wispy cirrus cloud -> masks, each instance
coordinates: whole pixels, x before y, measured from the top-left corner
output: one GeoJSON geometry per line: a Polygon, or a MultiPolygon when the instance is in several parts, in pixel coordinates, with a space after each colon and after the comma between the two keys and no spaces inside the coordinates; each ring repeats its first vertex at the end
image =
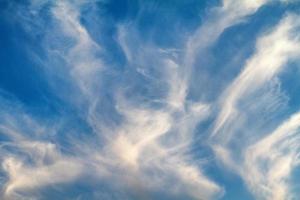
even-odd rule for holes
{"type": "Polygon", "coordinates": [[[217,118],[211,137],[218,141],[214,148],[218,157],[227,165],[241,175],[254,193],[257,198],[268,199],[288,199],[292,197],[288,185],[288,180],[290,175],[297,164],[299,149],[296,144],[299,136],[297,135],[298,125],[297,114],[294,115],[280,126],[272,133],[265,136],[267,127],[263,128],[264,125],[259,122],[253,121],[253,117],[260,117],[261,123],[268,122],[268,118],[262,118],[264,112],[272,114],[273,108],[279,112],[282,106],[286,105],[288,100],[281,90],[271,88],[278,88],[277,84],[272,84],[273,81],[278,82],[277,76],[286,67],[288,62],[299,58],[299,35],[297,31],[299,28],[299,16],[292,14],[285,16],[277,26],[260,37],[257,42],[256,51],[252,57],[247,61],[245,67],[239,75],[227,89],[222,97],[222,104],[220,113],[217,118]],[[252,101],[256,101],[254,107],[249,109],[241,109],[245,103],[251,105],[252,101]],[[252,126],[257,127],[257,132],[247,131],[252,126]]]}
{"type": "MultiPolygon", "coordinates": [[[[126,45],[121,42],[125,30],[120,31],[119,39],[128,59],[128,65],[137,66],[143,66],[146,71],[149,66],[150,56],[155,56],[157,65],[164,66],[162,70],[151,68],[157,71],[157,75],[163,77],[173,77],[160,84],[167,84],[167,93],[157,97],[158,102],[162,102],[158,108],[153,107],[152,98],[136,102],[126,94],[132,88],[125,89],[116,84],[116,92],[112,94],[116,103],[114,107],[116,114],[120,115],[121,121],[113,126],[105,124],[101,120],[106,113],[99,113],[102,99],[101,88],[101,72],[109,70],[100,58],[102,52],[99,44],[94,41],[86,28],[80,22],[80,11],[82,4],[78,5],[67,2],[58,2],[51,5],[51,14],[53,26],[49,26],[50,35],[45,35],[45,40],[42,45],[49,59],[42,62],[45,71],[51,73],[63,73],[72,93],[70,98],[78,98],[73,105],[84,119],[87,126],[92,128],[93,134],[87,134],[86,138],[92,137],[94,141],[90,145],[75,138],[71,138],[71,146],[67,151],[74,152],[69,155],[57,149],[57,145],[62,145],[59,140],[55,139],[54,143],[44,142],[38,138],[33,142],[31,135],[27,135],[21,127],[16,127],[23,136],[20,140],[20,150],[25,154],[6,156],[3,163],[3,168],[9,177],[3,194],[8,198],[17,198],[24,193],[29,196],[36,194],[27,192],[54,184],[69,183],[86,174],[96,177],[94,181],[99,182],[103,179],[123,180],[127,184],[114,184],[114,187],[135,191],[138,184],[141,191],[159,191],[163,188],[167,188],[171,195],[186,195],[196,199],[200,198],[209,199],[221,192],[221,188],[207,177],[202,171],[199,166],[194,164],[190,156],[187,152],[193,137],[193,132],[197,123],[205,119],[209,114],[209,105],[202,103],[190,103],[186,106],[184,102],[178,104],[176,87],[172,85],[181,79],[176,72],[180,68],[169,51],[157,50],[155,46],[143,44],[143,50],[137,54],[138,59],[131,61],[126,45]],[[65,46],[51,47],[53,43],[59,43],[66,40],[65,46]],[[26,155],[34,157],[29,163],[23,160],[26,155]],[[31,154],[34,150],[42,153],[42,155],[31,154]],[[62,68],[52,67],[53,62],[62,68]],[[179,183],[173,186],[173,180],[179,183]],[[85,108],[88,112],[81,113],[85,108]],[[57,37],[53,37],[53,33],[57,34],[57,37]],[[131,176],[140,178],[135,180],[131,176]]],[[[61,98],[65,101],[73,100],[63,94],[61,98]]],[[[149,73],[149,79],[155,79],[159,78],[149,73]]],[[[56,81],[56,77],[49,76],[50,81],[56,81]]],[[[55,91],[59,92],[61,88],[53,87],[55,91]]],[[[23,111],[16,110],[19,114],[23,111]]]]}
{"type": "MultiPolygon", "coordinates": [[[[298,16],[288,15],[282,22],[273,32],[264,36],[258,40],[257,47],[257,53],[252,58],[248,60],[244,69],[241,73],[228,88],[225,95],[225,100],[223,100],[223,106],[220,114],[217,120],[214,132],[215,134],[230,118],[235,116],[235,108],[239,100],[246,97],[252,93],[258,90],[265,84],[266,84],[280,72],[287,62],[298,57],[299,53],[298,40],[297,35],[294,35],[293,30],[297,29],[299,25],[297,22],[298,16]]],[[[230,133],[226,135],[230,138],[230,133]]]]}
{"type": "MultiPolygon", "coordinates": [[[[226,186],[209,169],[216,169],[215,158],[240,175],[249,189],[257,198],[274,199],[284,199],[289,197],[289,177],[299,162],[298,139],[298,113],[278,126],[279,118],[270,123],[273,114],[283,112],[289,98],[282,90],[279,75],[287,66],[290,61],[296,60],[299,56],[299,15],[287,14],[276,27],[259,36],[254,54],[247,61],[241,72],[228,86],[218,99],[209,101],[194,97],[190,89],[198,83],[193,79],[197,72],[206,72],[207,68],[199,60],[211,59],[210,50],[217,45],[218,40],[227,29],[247,20],[270,1],[265,0],[251,1],[240,1],[224,0],[221,5],[209,8],[199,26],[180,37],[169,48],[154,41],[153,36],[146,37],[141,18],[144,10],[140,9],[133,18],[119,21],[109,16],[109,9],[117,9],[110,5],[111,1],[68,1],[31,1],[23,4],[11,3],[10,5],[16,6],[18,15],[14,19],[18,21],[29,37],[40,44],[38,50],[31,49],[29,53],[42,70],[46,80],[59,105],[52,118],[48,119],[31,111],[25,104],[12,98],[0,98],[1,109],[0,118],[1,147],[0,152],[3,180],[2,199],[51,199],[52,191],[56,191],[66,199],[220,199],[226,195],[226,186]],[[267,117],[254,119],[262,113],[267,117]],[[59,191],[58,187],[63,187],[65,191],[59,191]]],[[[161,6],[157,1],[147,4],[149,10],[161,6]]],[[[203,96],[212,92],[201,86],[203,96]]],[[[214,80],[214,74],[209,79],[214,80]]]]}
{"type": "Polygon", "coordinates": [[[22,191],[30,193],[37,190],[42,187],[53,184],[69,182],[76,179],[79,175],[82,167],[82,163],[72,156],[64,155],[61,151],[61,147],[50,141],[46,141],[47,135],[57,131],[57,127],[48,127],[48,124],[43,124],[24,112],[21,104],[17,101],[11,99],[9,102],[1,97],[0,102],[2,112],[0,116],[1,121],[0,126],[0,131],[2,140],[1,145],[1,156],[2,170],[7,175],[5,179],[8,180],[2,185],[2,198],[7,199],[18,199],[22,198],[22,191]]]}
{"type": "Polygon", "coordinates": [[[243,171],[243,175],[254,194],[261,198],[268,199],[291,199],[296,197],[290,189],[289,185],[291,184],[290,177],[293,171],[299,164],[299,113],[296,113],[285,121],[276,129],[271,133],[256,143],[248,147],[245,152],[245,168],[243,171]]]}

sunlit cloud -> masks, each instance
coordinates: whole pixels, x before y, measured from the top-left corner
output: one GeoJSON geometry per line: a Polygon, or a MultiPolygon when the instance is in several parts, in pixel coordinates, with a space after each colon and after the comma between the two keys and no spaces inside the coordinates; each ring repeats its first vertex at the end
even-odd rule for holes
{"type": "MultiPolygon", "coordinates": [[[[289,102],[297,96],[287,90],[281,75],[298,65],[300,53],[300,18],[295,11],[300,5],[295,1],[243,0],[239,1],[227,0],[213,3],[194,1],[186,2],[134,1],[127,3],[116,1],[44,1],[34,0],[26,2],[4,2],[3,18],[18,28],[24,36],[8,32],[3,34],[26,42],[14,51],[22,56],[25,69],[34,69],[27,74],[19,68],[20,74],[25,80],[24,88],[39,87],[41,93],[26,94],[31,104],[21,98],[22,89],[17,75],[9,71],[7,62],[18,63],[11,58],[3,59],[3,72],[9,74],[7,85],[5,75],[0,75],[0,109],[0,154],[1,168],[0,173],[1,199],[165,199],[193,199],[198,200],[227,199],[240,195],[245,198],[286,200],[297,196],[293,190],[293,175],[299,164],[299,122],[298,106],[289,102]],[[227,70],[230,77],[222,77],[221,66],[215,66],[216,61],[233,60],[237,58],[224,58],[224,54],[215,52],[219,47],[228,51],[238,51],[233,41],[235,37],[249,42],[242,47],[250,49],[239,64],[227,70]],[[279,9],[270,23],[254,21],[263,14],[268,16],[268,9],[279,9]],[[247,34],[241,29],[251,27],[251,23],[263,27],[247,34]],[[29,84],[30,79],[43,79],[43,85],[29,84]],[[35,105],[33,99],[41,95],[40,105],[35,105]],[[244,185],[236,183],[229,175],[241,180],[244,185]],[[232,188],[243,189],[243,194],[233,192],[232,188]],[[228,47],[222,47],[222,40],[228,41],[228,47]],[[230,36],[225,35],[234,30],[230,36]]],[[[4,30],[10,26],[5,24],[4,30]]]]}

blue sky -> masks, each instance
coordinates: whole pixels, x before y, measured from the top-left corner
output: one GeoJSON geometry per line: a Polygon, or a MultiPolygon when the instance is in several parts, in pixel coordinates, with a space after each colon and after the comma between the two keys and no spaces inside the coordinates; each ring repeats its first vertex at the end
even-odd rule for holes
{"type": "Polygon", "coordinates": [[[0,99],[0,198],[6,200],[48,200],[52,199],[75,200],[266,200],[298,200],[300,195],[300,80],[300,2],[296,0],[73,0],[69,0],[1,0],[0,5],[0,99]]]}

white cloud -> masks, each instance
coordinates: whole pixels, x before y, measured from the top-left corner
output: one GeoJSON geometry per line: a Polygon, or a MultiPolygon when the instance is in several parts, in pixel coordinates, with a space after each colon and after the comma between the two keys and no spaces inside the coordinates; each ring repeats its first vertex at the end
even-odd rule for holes
{"type": "Polygon", "coordinates": [[[249,188],[258,199],[272,199],[281,200],[291,198],[293,194],[289,191],[289,178],[298,161],[299,149],[297,144],[299,141],[299,114],[294,115],[280,126],[274,132],[269,134],[263,138],[267,129],[255,129],[247,133],[248,129],[260,120],[265,121],[261,116],[262,110],[269,106],[281,106],[277,99],[281,94],[275,93],[270,95],[268,91],[261,89],[270,84],[273,91],[271,83],[277,80],[276,76],[286,67],[288,62],[298,58],[300,54],[300,41],[297,32],[300,26],[299,16],[291,14],[284,17],[276,27],[261,36],[258,40],[255,53],[246,63],[244,68],[235,80],[229,86],[221,97],[221,111],[217,117],[211,138],[214,144],[213,147],[217,157],[227,166],[232,170],[241,175],[246,182],[249,188]],[[259,109],[254,110],[254,114],[240,109],[241,102],[248,102],[248,107],[253,105],[259,109]],[[251,118],[255,114],[258,119],[251,118]],[[253,93],[256,98],[253,98],[253,93]]]}
{"type": "Polygon", "coordinates": [[[3,172],[7,174],[8,180],[3,187],[4,196],[1,198],[10,199],[19,198],[19,192],[26,192],[35,191],[44,186],[59,183],[68,183],[76,179],[80,175],[83,166],[77,159],[71,156],[63,155],[54,143],[46,142],[41,139],[46,134],[54,130],[49,129],[35,121],[29,116],[25,114],[20,110],[7,107],[5,109],[2,103],[3,112],[0,117],[1,119],[0,130],[3,135],[9,139],[6,142],[2,142],[1,149],[1,159],[3,172]],[[9,114],[9,110],[14,112],[9,114]],[[14,151],[10,150],[13,147],[14,151]]]}
{"type": "Polygon", "coordinates": [[[245,153],[245,167],[243,170],[243,176],[250,188],[258,198],[272,200],[270,199],[279,200],[290,199],[293,197],[293,193],[289,189],[289,179],[295,167],[299,165],[299,153],[300,149],[299,143],[300,137],[299,133],[300,127],[300,113],[296,113],[289,119],[284,122],[275,130],[264,138],[260,140],[256,143],[248,147],[245,153]]]}
{"type": "MultiPolygon", "coordinates": [[[[103,52],[99,44],[94,41],[86,28],[80,22],[80,5],[59,1],[52,6],[53,24],[47,31],[43,46],[48,54],[49,58],[61,59],[58,64],[65,69],[60,69],[56,66],[50,66],[53,62],[47,60],[43,62],[46,71],[63,74],[72,89],[74,84],[80,90],[68,95],[67,93],[65,101],[69,101],[70,96],[77,98],[85,103],[83,107],[80,103],[73,106],[80,112],[87,108],[87,113],[80,116],[93,128],[93,133],[87,135],[84,141],[74,138],[69,141],[72,145],[68,150],[69,154],[60,149],[60,141],[54,137],[54,143],[43,141],[41,135],[47,135],[49,131],[57,131],[41,125],[43,120],[37,120],[26,115],[22,109],[16,109],[15,113],[5,117],[2,130],[11,138],[10,144],[19,150],[15,153],[3,152],[3,169],[9,178],[5,188],[5,198],[19,198],[19,194],[25,194],[29,197],[34,196],[31,192],[37,191],[44,187],[61,183],[70,184],[80,177],[88,174],[97,182],[106,182],[117,189],[135,191],[136,187],[146,191],[154,190],[188,196],[195,199],[211,199],[222,193],[222,189],[205,175],[198,162],[194,162],[188,152],[194,137],[194,132],[197,125],[208,117],[210,113],[210,105],[202,102],[193,102],[185,100],[186,83],[182,81],[179,65],[174,57],[174,50],[163,50],[154,45],[146,44],[141,40],[144,50],[135,53],[128,44],[128,37],[125,27],[119,31],[119,42],[130,64],[145,69],[151,67],[149,63],[154,60],[159,66],[155,69],[159,75],[164,78],[164,84],[167,89],[164,95],[157,99],[162,104],[158,108],[149,103],[133,101],[134,97],[128,97],[123,85],[113,94],[116,101],[116,111],[122,118],[121,122],[112,126],[101,121],[98,113],[102,96],[99,85],[104,65],[99,55],[103,52]],[[50,45],[64,39],[71,40],[64,46],[53,47],[50,45]],[[8,121],[18,121],[24,121],[9,126],[8,121]],[[41,128],[41,133],[37,135],[32,133],[41,128]],[[32,128],[32,130],[25,129],[23,123],[32,128]],[[36,125],[33,125],[24,119],[28,119],[36,125]],[[138,58],[134,59],[132,55],[138,58]],[[20,115],[27,116],[23,118],[20,115]]],[[[60,88],[53,88],[60,92],[60,88]]],[[[38,4],[38,9],[43,5],[38,4]]],[[[6,107],[3,112],[8,112],[6,107]]],[[[54,80],[50,77],[49,82],[54,80]]]]}
{"type": "MultiPolygon", "coordinates": [[[[202,133],[196,136],[197,126],[213,115],[213,103],[187,99],[189,81],[198,56],[212,46],[225,30],[243,20],[269,1],[264,0],[250,1],[242,1],[224,0],[223,6],[213,9],[208,16],[212,16],[187,40],[184,50],[176,49],[162,49],[149,41],[145,42],[137,35],[135,24],[117,25],[116,41],[123,52],[127,62],[129,74],[123,73],[112,87],[114,91],[109,91],[112,109],[103,111],[102,99],[105,95],[102,91],[102,71],[110,72],[101,56],[106,52],[91,36],[88,29],[81,22],[81,7],[91,1],[75,3],[68,1],[56,1],[51,8],[52,23],[45,32],[46,36],[43,45],[49,59],[43,62],[46,71],[62,75],[71,89],[61,98],[67,103],[72,98],[76,99],[72,108],[80,114],[79,118],[93,130],[83,139],[70,134],[68,153],[62,150],[60,141],[54,137],[52,142],[44,139],[51,132],[59,133],[52,125],[63,119],[59,119],[47,126],[43,125],[44,119],[39,120],[29,115],[21,108],[3,107],[0,117],[0,131],[9,137],[7,143],[2,143],[1,150],[2,167],[8,178],[4,190],[5,198],[19,198],[20,194],[28,194],[28,198],[32,196],[31,192],[41,188],[57,184],[72,184],[80,177],[87,176],[92,177],[87,182],[105,183],[114,190],[134,192],[143,197],[147,196],[147,192],[155,191],[187,196],[194,199],[215,199],[223,195],[223,188],[206,175],[203,167],[207,162],[207,158],[202,162],[194,158],[191,152],[192,146],[202,133]],[[149,97],[143,93],[142,100],[133,92],[127,92],[140,82],[131,79],[133,72],[141,76],[150,92],[149,97]],[[117,114],[118,121],[110,124],[103,120],[117,114]],[[65,40],[69,41],[60,46],[51,45],[57,43],[65,40]],[[11,152],[5,148],[13,146],[17,151],[11,152]],[[53,66],[52,58],[58,62],[58,66],[53,66]]],[[[274,79],[290,59],[299,56],[299,36],[290,33],[300,27],[299,16],[288,15],[275,29],[263,35],[258,41],[256,52],[247,62],[245,68],[227,89],[220,99],[222,109],[216,121],[212,138],[221,143],[212,146],[218,158],[242,176],[253,192],[259,196],[261,191],[269,198],[285,198],[288,190],[287,179],[293,168],[299,161],[297,128],[299,115],[292,118],[268,136],[249,147],[241,164],[232,159],[232,150],[227,146],[235,134],[235,126],[242,126],[237,105],[240,100],[244,100],[274,79]],[[261,167],[266,161],[269,166],[261,167]],[[255,185],[263,185],[262,189],[255,185]]],[[[271,92],[264,96],[265,105],[281,92],[271,92]]],[[[44,4],[40,1],[34,1],[31,8],[40,10],[44,4]]],[[[60,86],[54,89],[57,93],[61,92],[60,86]]],[[[276,107],[279,102],[275,101],[270,106],[276,107]]],[[[49,76],[50,83],[56,80],[49,76]]],[[[65,126],[64,121],[56,126],[65,126]]],[[[82,134],[83,130],[76,130],[78,134],[82,134]]]]}
{"type": "Polygon", "coordinates": [[[265,0],[257,0],[251,1],[243,0],[239,1],[229,0],[224,0],[222,6],[218,8],[212,10],[207,21],[204,22],[196,31],[194,35],[188,40],[186,49],[185,62],[186,67],[189,68],[195,64],[195,60],[198,53],[210,47],[218,38],[224,31],[226,29],[237,24],[242,21],[248,16],[254,13],[259,8],[266,4],[269,1],[265,0]]]}
{"type": "Polygon", "coordinates": [[[68,158],[61,158],[57,159],[50,164],[34,163],[37,165],[27,165],[23,163],[21,159],[19,159],[12,157],[7,157],[3,162],[3,167],[4,171],[8,174],[10,180],[6,183],[5,192],[5,197],[8,198],[18,195],[18,192],[30,192],[31,190],[36,191],[42,187],[53,184],[68,183],[75,180],[81,172],[82,166],[73,160],[68,158]]]}
{"type": "MultiPolygon", "coordinates": [[[[57,19],[60,26],[58,32],[58,34],[61,30],[65,37],[70,38],[75,40],[75,44],[69,49],[64,57],[66,64],[71,67],[71,74],[75,79],[78,83],[80,88],[84,94],[84,95],[93,96],[94,88],[96,83],[94,82],[95,77],[103,67],[103,63],[97,56],[101,51],[100,47],[91,37],[85,27],[81,25],[80,20],[80,6],[81,5],[77,6],[66,1],[60,1],[53,7],[53,16],[57,19]]],[[[63,54],[63,51],[60,52],[63,54]]]]}
{"type": "MultiPolygon", "coordinates": [[[[292,33],[300,26],[299,17],[294,15],[287,15],[281,22],[271,33],[268,33],[259,38],[257,43],[256,52],[246,63],[244,68],[240,74],[225,91],[222,100],[222,108],[215,125],[213,135],[217,134],[223,126],[238,117],[238,111],[236,107],[239,100],[247,98],[249,95],[263,87],[264,84],[266,84],[280,72],[288,61],[296,58],[299,54],[299,41],[297,36],[292,33]]],[[[230,133],[226,133],[227,137],[230,139],[230,133]]]]}

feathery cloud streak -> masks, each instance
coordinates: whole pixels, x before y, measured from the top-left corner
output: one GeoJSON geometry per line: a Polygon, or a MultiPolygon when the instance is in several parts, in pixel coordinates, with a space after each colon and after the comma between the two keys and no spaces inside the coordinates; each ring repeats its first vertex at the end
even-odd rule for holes
{"type": "MultiPolygon", "coordinates": [[[[268,5],[269,1],[238,1],[224,0],[221,6],[209,6],[201,23],[199,18],[186,20],[197,21],[198,27],[187,29],[184,36],[174,32],[172,44],[161,45],[153,32],[163,30],[154,23],[149,32],[144,17],[165,9],[169,11],[167,19],[174,17],[175,22],[178,18],[169,13],[174,12],[176,5],[161,4],[155,1],[149,3],[137,2],[137,12],[127,14],[115,10],[121,6],[113,1],[30,1],[26,3],[8,3],[7,9],[16,8],[14,19],[31,41],[37,42],[37,46],[28,45],[27,53],[39,68],[41,75],[49,85],[48,92],[53,94],[46,102],[54,102],[54,111],[43,116],[8,91],[1,92],[0,107],[1,177],[2,199],[54,199],[57,192],[64,199],[227,199],[229,185],[225,185],[216,174],[226,172],[215,165],[215,157],[242,177],[250,192],[258,198],[271,199],[285,199],[291,197],[289,178],[299,162],[298,139],[298,113],[284,122],[278,118],[271,123],[269,119],[255,120],[264,106],[266,116],[285,111],[281,107],[288,104],[287,98],[281,88],[279,75],[288,64],[299,57],[299,15],[287,14],[276,27],[259,36],[254,54],[247,60],[244,68],[221,95],[217,94],[218,100],[207,101],[193,96],[189,89],[197,84],[191,77],[197,72],[205,72],[209,66],[203,66],[199,60],[213,59],[211,50],[218,45],[219,40],[225,32],[243,22],[250,21],[260,8],[268,5]],[[262,123],[269,124],[262,128],[262,123]]],[[[204,96],[211,91],[205,90],[199,92],[204,96]]],[[[278,0],[273,6],[282,4],[278,0]]],[[[134,10],[135,5],[127,5],[134,10]]],[[[215,59],[223,59],[221,55],[215,59]]]]}

